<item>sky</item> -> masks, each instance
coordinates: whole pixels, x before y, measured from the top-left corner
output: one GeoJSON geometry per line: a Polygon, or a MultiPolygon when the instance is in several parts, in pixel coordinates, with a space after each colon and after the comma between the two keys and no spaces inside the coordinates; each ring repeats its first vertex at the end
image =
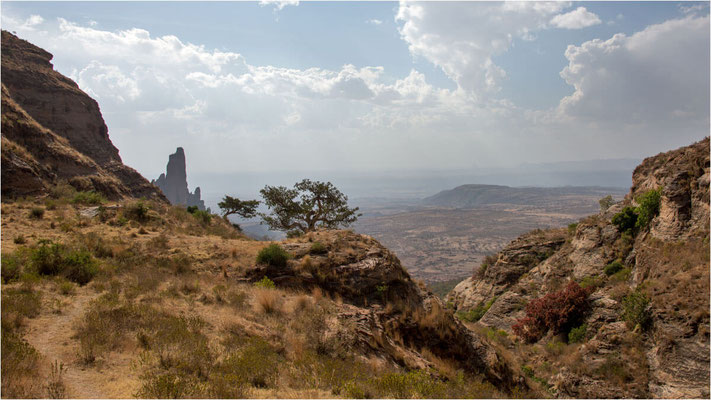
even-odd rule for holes
{"type": "Polygon", "coordinates": [[[186,148],[188,176],[285,171],[361,171],[365,172],[467,169],[514,166],[527,163],[624,158],[642,158],[692,143],[709,134],[709,2],[296,2],[2,2],[1,26],[52,53],[55,69],[75,80],[100,106],[112,140],[125,162],[150,179],[164,172],[168,156],[179,146],[186,148]]]}

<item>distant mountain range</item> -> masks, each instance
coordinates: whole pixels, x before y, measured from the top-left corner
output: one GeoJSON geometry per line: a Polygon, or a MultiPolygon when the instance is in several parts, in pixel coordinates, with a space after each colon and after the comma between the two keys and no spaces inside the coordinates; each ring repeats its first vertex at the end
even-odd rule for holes
{"type": "Polygon", "coordinates": [[[513,187],[497,185],[469,184],[459,186],[453,189],[442,191],[433,196],[423,199],[423,205],[453,208],[470,208],[492,204],[508,204],[537,206],[550,205],[560,201],[565,198],[570,199],[583,196],[587,198],[591,196],[597,196],[601,198],[608,195],[619,198],[623,197],[627,191],[619,188],[588,186],[578,187],[574,186],[546,188],[538,187],[513,187]]]}

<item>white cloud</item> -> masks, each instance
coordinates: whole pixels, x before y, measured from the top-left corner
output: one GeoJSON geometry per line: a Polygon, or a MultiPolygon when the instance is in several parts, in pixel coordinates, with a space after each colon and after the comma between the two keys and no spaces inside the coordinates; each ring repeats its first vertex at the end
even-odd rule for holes
{"type": "MultiPolygon", "coordinates": [[[[536,111],[520,109],[509,101],[492,97],[505,73],[493,62],[494,56],[509,49],[514,38],[531,38],[568,5],[556,3],[516,3],[470,4],[406,3],[399,9],[400,33],[414,55],[428,59],[458,83],[454,90],[438,88],[414,68],[405,76],[394,76],[382,66],[345,65],[338,68],[297,69],[254,64],[236,51],[210,49],[170,35],[156,36],[141,28],[111,31],[62,20],[42,22],[36,30],[25,30],[20,36],[54,54],[53,64],[99,101],[110,134],[126,163],[153,178],[165,168],[165,156],[181,145],[189,151],[189,172],[228,173],[243,171],[330,169],[467,168],[475,164],[570,159],[584,153],[586,158],[627,157],[632,147],[640,156],[683,144],[671,140],[695,139],[708,131],[708,18],[690,17],[653,26],[630,36],[616,35],[608,40],[596,40],[570,47],[566,53],[570,65],[560,74],[576,91],[552,110],[536,111]]],[[[23,26],[26,19],[1,15],[5,30],[23,26]]]]}
{"type": "Polygon", "coordinates": [[[654,25],[632,35],[618,34],[607,40],[594,39],[577,46],[569,45],[565,53],[569,63],[561,73],[566,82],[575,88],[575,93],[561,100],[559,110],[564,115],[586,121],[596,121],[600,124],[621,123],[632,124],[669,123],[675,121],[675,116],[684,115],[690,123],[694,120],[707,124],[709,109],[709,15],[702,17],[691,16],[654,25]]]}
{"type": "Polygon", "coordinates": [[[402,38],[408,43],[410,52],[414,55],[423,57],[439,67],[461,88],[479,98],[499,90],[501,80],[505,78],[506,72],[493,62],[493,57],[508,50],[515,38],[534,40],[533,32],[544,28],[551,17],[567,7],[569,3],[557,2],[489,2],[479,3],[457,2],[446,3],[432,2],[413,3],[401,1],[396,18],[402,25],[398,28],[402,38]]]}
{"type": "Polygon", "coordinates": [[[382,20],[376,19],[370,19],[366,21],[366,23],[374,25],[380,25],[384,22],[382,20]]]}
{"type": "Polygon", "coordinates": [[[259,3],[260,6],[274,6],[275,10],[279,10],[279,11],[283,9],[287,6],[298,6],[299,4],[299,0],[260,0],[259,3]]]}
{"type": "Polygon", "coordinates": [[[560,14],[553,17],[550,22],[555,27],[567,29],[580,29],[596,25],[601,23],[600,18],[595,14],[589,11],[584,7],[579,7],[573,11],[564,14],[560,14]]]}

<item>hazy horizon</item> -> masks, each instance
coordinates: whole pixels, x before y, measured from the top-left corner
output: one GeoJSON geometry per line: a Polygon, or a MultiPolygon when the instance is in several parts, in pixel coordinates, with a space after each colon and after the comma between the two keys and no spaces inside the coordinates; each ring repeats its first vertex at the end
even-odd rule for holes
{"type": "MultiPolygon", "coordinates": [[[[152,180],[164,171],[168,155],[179,146],[186,148],[190,187],[200,186],[210,192],[217,175],[304,173],[327,177],[338,171],[368,176],[373,171],[396,174],[436,171],[439,177],[455,171],[476,175],[478,171],[540,163],[604,159],[639,159],[701,140],[709,131],[709,7],[705,2],[632,3],[628,2],[459,2],[453,3],[339,2],[102,3],[2,2],[2,27],[54,54],[54,68],[68,76],[99,103],[111,137],[125,163],[152,180]]],[[[551,186],[568,178],[550,179],[551,186]]]]}

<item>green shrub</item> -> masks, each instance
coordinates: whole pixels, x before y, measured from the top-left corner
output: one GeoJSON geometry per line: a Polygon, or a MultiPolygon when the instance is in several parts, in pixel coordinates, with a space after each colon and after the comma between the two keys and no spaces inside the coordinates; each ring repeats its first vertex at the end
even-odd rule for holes
{"type": "Polygon", "coordinates": [[[44,208],[38,207],[33,207],[30,212],[29,217],[35,219],[42,219],[43,217],[45,212],[44,208]]]}
{"type": "Polygon", "coordinates": [[[232,374],[236,376],[238,381],[256,387],[261,388],[274,387],[278,376],[279,366],[283,359],[270,344],[263,339],[257,337],[253,337],[248,340],[247,344],[238,354],[234,354],[228,357],[217,367],[218,371],[228,374],[232,374]]]}
{"type": "Polygon", "coordinates": [[[186,211],[191,214],[193,214],[200,210],[199,209],[198,206],[187,206],[186,211]]]}
{"type": "Polygon", "coordinates": [[[469,322],[475,322],[481,319],[484,315],[490,308],[496,300],[496,296],[495,296],[485,304],[480,304],[476,307],[468,311],[460,311],[456,314],[459,319],[469,322]]]}
{"type": "Polygon", "coordinates": [[[614,275],[614,274],[618,272],[624,268],[624,266],[620,260],[615,260],[615,261],[611,263],[604,267],[604,273],[608,276],[614,275]]]}
{"type": "Polygon", "coordinates": [[[586,337],[587,331],[587,324],[583,324],[578,327],[571,329],[571,330],[568,335],[568,342],[571,343],[576,343],[584,341],[586,337]]]}
{"type": "Polygon", "coordinates": [[[603,278],[600,276],[596,275],[594,276],[589,276],[582,279],[580,283],[579,283],[581,287],[585,289],[589,288],[592,290],[594,290],[599,287],[602,286],[603,282],[603,278]]]}
{"type": "Polygon", "coordinates": [[[22,234],[21,234],[14,237],[13,242],[16,244],[25,244],[27,240],[26,239],[22,234]]]}
{"type": "Polygon", "coordinates": [[[628,233],[634,235],[636,232],[636,227],[638,216],[634,207],[627,206],[620,212],[615,215],[612,219],[612,223],[617,226],[618,230],[623,233],[628,233]]]}
{"type": "Polygon", "coordinates": [[[75,290],[75,286],[72,282],[66,281],[61,281],[58,285],[58,289],[61,294],[65,295],[69,295],[73,294],[75,290]]]}
{"type": "Polygon", "coordinates": [[[285,267],[290,256],[290,255],[277,244],[271,244],[271,245],[262,249],[258,254],[256,260],[257,264],[266,264],[275,267],[285,267]]]}
{"type": "Polygon", "coordinates": [[[98,263],[93,257],[89,251],[81,249],[79,250],[68,250],[64,245],[44,241],[33,252],[32,257],[32,265],[36,272],[41,275],[63,275],[68,279],[81,285],[88,283],[98,272],[98,263]]]}
{"type": "Polygon", "coordinates": [[[80,191],[75,194],[71,202],[75,204],[94,205],[98,205],[102,204],[106,201],[103,195],[95,191],[80,191]]]}
{"type": "Polygon", "coordinates": [[[610,280],[613,282],[627,282],[631,274],[631,269],[625,267],[617,272],[611,276],[610,275],[610,280]]]}
{"type": "Polygon", "coordinates": [[[599,200],[599,204],[601,212],[604,212],[615,203],[611,195],[607,195],[599,200]]]}
{"type": "Polygon", "coordinates": [[[320,242],[316,241],[311,245],[310,250],[310,254],[324,254],[328,252],[328,249],[320,242]]]}
{"type": "Polygon", "coordinates": [[[578,224],[579,223],[572,223],[567,226],[568,233],[571,235],[574,235],[576,231],[578,224]]]}
{"type": "Polygon", "coordinates": [[[645,329],[649,327],[652,321],[650,302],[649,298],[641,291],[637,289],[623,298],[623,312],[622,317],[627,322],[630,327],[638,327],[645,329]]]}
{"type": "Polygon", "coordinates": [[[197,210],[192,213],[192,214],[201,224],[205,225],[209,225],[211,221],[212,215],[207,211],[197,210]]]}
{"type": "Polygon", "coordinates": [[[658,215],[660,206],[661,194],[661,189],[654,189],[646,192],[636,199],[639,205],[637,209],[638,218],[636,222],[636,227],[640,229],[646,228],[654,217],[658,215]]]}
{"type": "Polygon", "coordinates": [[[274,289],[275,285],[273,281],[268,278],[269,277],[264,276],[260,281],[254,283],[254,286],[257,287],[268,289],[274,289]]]}
{"type": "Polygon", "coordinates": [[[84,250],[75,250],[68,253],[63,260],[65,272],[64,273],[68,279],[81,285],[84,285],[91,281],[98,272],[98,263],[88,251],[84,250]]]}
{"type": "Polygon", "coordinates": [[[149,209],[147,205],[141,199],[139,201],[126,207],[123,213],[126,218],[134,220],[140,222],[145,222],[150,219],[149,214],[149,209]]]}
{"type": "Polygon", "coordinates": [[[3,283],[7,283],[16,280],[20,277],[21,271],[22,270],[20,260],[13,255],[2,255],[1,260],[1,275],[3,283]]]}
{"type": "Polygon", "coordinates": [[[64,246],[48,241],[40,241],[39,247],[34,250],[31,257],[34,270],[41,275],[57,275],[62,271],[62,267],[64,246]]]}

